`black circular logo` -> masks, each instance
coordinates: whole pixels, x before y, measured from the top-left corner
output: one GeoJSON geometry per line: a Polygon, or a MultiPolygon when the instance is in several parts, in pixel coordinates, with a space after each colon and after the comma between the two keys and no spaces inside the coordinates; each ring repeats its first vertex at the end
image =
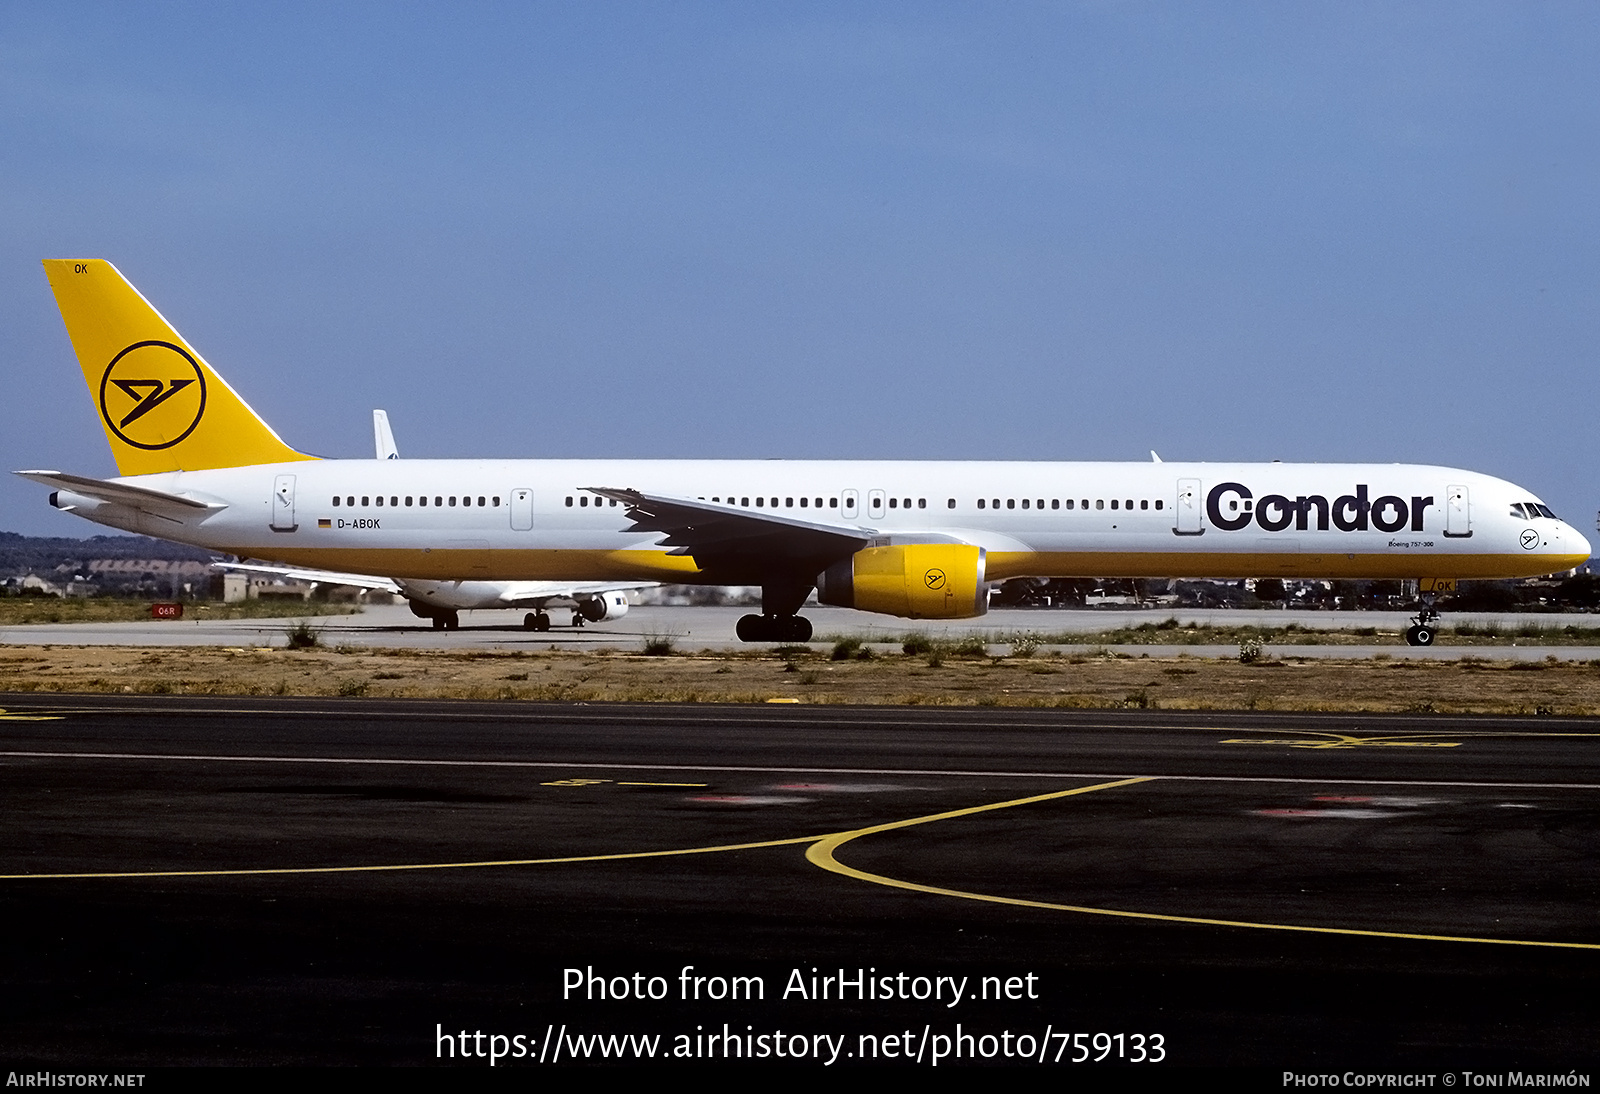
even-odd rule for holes
{"type": "Polygon", "coordinates": [[[930,590],[937,590],[943,587],[946,582],[946,574],[940,569],[935,568],[927,571],[924,576],[925,585],[930,590]]]}
{"type": "Polygon", "coordinates": [[[1533,550],[1540,544],[1540,536],[1539,531],[1529,528],[1522,531],[1519,538],[1519,541],[1524,550],[1533,550]]]}
{"type": "Polygon", "coordinates": [[[158,450],[176,445],[190,435],[203,416],[206,399],[205,377],[199,365],[185,349],[167,342],[154,340],[135,343],[122,350],[108,365],[100,384],[99,405],[105,424],[121,441],[143,450],[158,450]]]}

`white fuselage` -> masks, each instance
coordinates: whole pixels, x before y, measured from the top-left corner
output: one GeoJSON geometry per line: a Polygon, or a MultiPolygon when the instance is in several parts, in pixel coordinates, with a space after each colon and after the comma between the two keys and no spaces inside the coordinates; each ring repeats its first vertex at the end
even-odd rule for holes
{"type": "Polygon", "coordinates": [[[1537,497],[1505,480],[1452,468],[1391,464],[1315,464],[402,459],[326,460],[149,475],[115,480],[212,503],[216,508],[187,515],[162,514],[60,492],[57,504],[100,523],[244,556],[406,579],[728,581],[729,574],[702,570],[691,557],[661,545],[658,532],[631,530],[626,506],[587,491],[592,486],[703,500],[759,514],[866,533],[876,542],[961,541],[986,550],[988,581],[1021,576],[1210,577],[1518,577],[1570,570],[1589,556],[1589,542],[1569,524],[1531,509],[1537,497]]]}

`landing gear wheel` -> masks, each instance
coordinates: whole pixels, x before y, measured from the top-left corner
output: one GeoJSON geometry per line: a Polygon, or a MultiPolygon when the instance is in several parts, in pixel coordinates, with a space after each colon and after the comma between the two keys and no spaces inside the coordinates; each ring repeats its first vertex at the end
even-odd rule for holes
{"type": "Polygon", "coordinates": [[[457,613],[452,611],[444,614],[436,618],[436,622],[442,620],[444,629],[453,630],[459,628],[459,617],[457,613]]]}
{"type": "Polygon", "coordinates": [[[736,636],[743,642],[783,642],[802,643],[810,640],[813,630],[811,622],[803,617],[795,616],[778,616],[749,614],[740,618],[736,626],[736,636]]]}
{"type": "Polygon", "coordinates": [[[1404,633],[1408,645],[1422,647],[1431,646],[1437,634],[1440,614],[1429,602],[1413,617],[1412,624],[1404,633]]]}
{"type": "Polygon", "coordinates": [[[551,627],[551,621],[549,615],[542,611],[532,614],[532,629],[542,632],[548,632],[551,627]]]}
{"type": "Polygon", "coordinates": [[[432,628],[435,630],[443,630],[446,626],[446,622],[443,616],[436,615],[431,618],[432,628]]]}

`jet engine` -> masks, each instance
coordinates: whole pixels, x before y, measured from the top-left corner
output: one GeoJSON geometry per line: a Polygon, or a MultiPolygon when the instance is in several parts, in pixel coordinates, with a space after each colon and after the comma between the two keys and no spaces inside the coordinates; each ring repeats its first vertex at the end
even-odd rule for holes
{"type": "Polygon", "coordinates": [[[619,619],[627,613],[629,607],[626,594],[620,591],[610,591],[578,601],[577,610],[583,618],[591,622],[599,622],[619,619]]]}
{"type": "Polygon", "coordinates": [[[818,597],[821,603],[910,618],[967,618],[986,614],[988,606],[984,550],[970,544],[913,544],[867,548],[831,566],[817,578],[818,597]]]}

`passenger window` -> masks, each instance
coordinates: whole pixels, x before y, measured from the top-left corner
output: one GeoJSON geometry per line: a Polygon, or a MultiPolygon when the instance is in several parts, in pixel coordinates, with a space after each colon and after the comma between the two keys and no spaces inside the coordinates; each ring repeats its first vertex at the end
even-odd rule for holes
{"type": "Polygon", "coordinates": [[[332,499],[332,505],[336,507],[340,506],[341,500],[339,496],[334,496],[332,499]]]}
{"type": "MultiPolygon", "coordinates": [[[[501,504],[501,500],[499,496],[492,496],[493,507],[497,507],[501,504]]],[[[612,505],[617,504],[613,500],[612,505]]]]}
{"type": "Polygon", "coordinates": [[[356,500],[354,496],[348,496],[346,500],[346,505],[352,507],[356,504],[356,500]]]}
{"type": "Polygon", "coordinates": [[[794,507],[794,499],[791,497],[785,497],[785,507],[790,508],[794,507]]]}
{"type": "Polygon", "coordinates": [[[926,509],[927,506],[926,499],[920,498],[917,501],[917,509],[926,509]]]}
{"type": "Polygon", "coordinates": [[[1066,508],[1069,510],[1073,510],[1075,507],[1075,503],[1074,499],[1066,499],[1066,508]]]}
{"type": "Polygon", "coordinates": [[[1125,509],[1132,510],[1134,506],[1132,498],[1125,501],[1125,509]]]}
{"type": "Polygon", "coordinates": [[[888,501],[889,508],[893,509],[898,507],[898,499],[891,497],[888,501]]]}
{"type": "Polygon", "coordinates": [[[1022,508],[1026,510],[1030,508],[1030,503],[1029,499],[1022,499],[1022,508]]]}
{"type": "Polygon", "coordinates": [[[364,508],[370,505],[370,496],[362,496],[361,503],[364,508]]]}
{"type": "Polygon", "coordinates": [[[398,496],[391,496],[389,503],[391,507],[398,506],[399,502],[398,496]]]}
{"type": "Polygon", "coordinates": [[[1118,499],[1111,499],[1111,510],[1118,510],[1118,499]]]}
{"type": "Polygon", "coordinates": [[[483,496],[479,496],[477,500],[478,507],[485,507],[486,502],[486,498],[483,496]]]}
{"type": "Polygon", "coordinates": [[[413,507],[413,496],[405,496],[405,503],[406,507],[413,507]]]}
{"type": "Polygon", "coordinates": [[[1051,499],[1051,510],[1060,510],[1060,499],[1051,499]]]}
{"type": "Polygon", "coordinates": [[[749,497],[741,497],[740,505],[748,507],[750,503],[749,497]]]}
{"type": "Polygon", "coordinates": [[[947,509],[952,509],[952,510],[956,508],[956,499],[950,497],[947,501],[947,509]]]}
{"type": "Polygon", "coordinates": [[[829,498],[829,508],[837,508],[838,504],[838,498],[829,498]]]}
{"type": "Polygon", "coordinates": [[[1015,499],[1007,499],[1006,504],[1007,509],[1015,509],[1015,499]]]}
{"type": "MultiPolygon", "coordinates": [[[[444,504],[443,497],[441,496],[435,496],[433,505],[438,508],[444,504]]],[[[570,506],[571,500],[569,497],[568,503],[570,506]]]]}
{"type": "Polygon", "coordinates": [[[567,496],[565,499],[565,505],[568,507],[572,507],[574,504],[574,498],[571,496],[567,496]]]}
{"type": "MultiPolygon", "coordinates": [[[[449,507],[455,507],[457,503],[457,496],[448,496],[448,503],[449,507]]],[[[586,502],[586,498],[583,500],[586,502]]]]}
{"type": "Polygon", "coordinates": [[[589,497],[585,495],[580,497],[580,502],[579,500],[580,507],[587,507],[589,504],[589,497]]]}
{"type": "Polygon", "coordinates": [[[1141,511],[1149,509],[1149,500],[1141,500],[1140,505],[1141,511]]]}
{"type": "Polygon", "coordinates": [[[419,506],[424,507],[428,506],[428,501],[426,496],[420,496],[418,499],[419,506]]]}
{"type": "Polygon", "coordinates": [[[977,508],[981,510],[985,508],[986,504],[985,499],[981,498],[977,500],[977,508]]]}
{"type": "Polygon", "coordinates": [[[1164,501],[1158,498],[1155,502],[1155,509],[1160,510],[1164,508],[1164,501]]]}
{"type": "Polygon", "coordinates": [[[801,508],[807,508],[809,500],[807,497],[801,497],[799,503],[801,508]]]}
{"type": "Polygon", "coordinates": [[[1104,510],[1104,499],[1097,499],[1095,503],[1095,508],[1098,510],[1104,510]]]}

